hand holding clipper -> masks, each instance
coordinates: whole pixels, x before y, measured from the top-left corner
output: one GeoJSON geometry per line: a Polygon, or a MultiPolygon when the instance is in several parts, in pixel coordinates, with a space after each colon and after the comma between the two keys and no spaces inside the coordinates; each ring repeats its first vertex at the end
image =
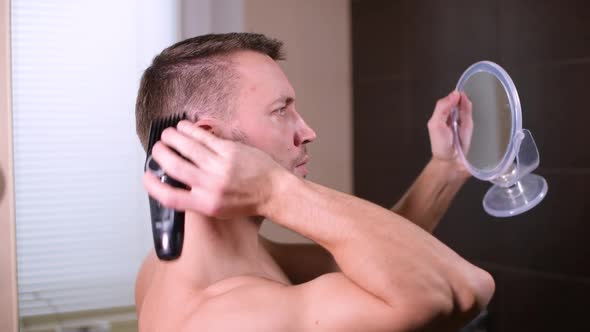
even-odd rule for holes
{"type": "MultiPolygon", "coordinates": [[[[173,209],[165,207],[156,200],[149,196],[150,211],[153,237],[155,250],[159,259],[164,260],[173,260],[179,258],[182,251],[184,235],[184,227],[185,215],[184,211],[177,211],[173,209]]],[[[163,119],[156,119],[151,123],[149,136],[147,153],[145,165],[145,171],[149,171],[158,177],[161,182],[177,188],[189,189],[186,185],[168,176],[156,161],[151,156],[152,149],[155,143],[160,140],[162,132],[169,127],[175,127],[179,121],[186,119],[186,114],[183,114],[170,116],[163,119]]]]}

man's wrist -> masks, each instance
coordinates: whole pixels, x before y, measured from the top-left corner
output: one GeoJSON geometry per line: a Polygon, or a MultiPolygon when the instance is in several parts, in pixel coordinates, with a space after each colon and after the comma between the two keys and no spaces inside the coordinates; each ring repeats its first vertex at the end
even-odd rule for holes
{"type": "Polygon", "coordinates": [[[432,157],[429,163],[429,165],[437,170],[436,174],[441,174],[449,182],[456,182],[463,183],[469,179],[471,175],[464,165],[462,165],[460,161],[456,159],[450,160],[444,160],[436,157],[432,157]]]}
{"type": "Polygon", "coordinates": [[[289,188],[292,188],[299,180],[296,176],[281,167],[279,167],[269,173],[269,184],[267,192],[259,207],[259,213],[266,218],[271,219],[275,218],[278,211],[283,203],[285,195],[288,195],[289,188]]]}

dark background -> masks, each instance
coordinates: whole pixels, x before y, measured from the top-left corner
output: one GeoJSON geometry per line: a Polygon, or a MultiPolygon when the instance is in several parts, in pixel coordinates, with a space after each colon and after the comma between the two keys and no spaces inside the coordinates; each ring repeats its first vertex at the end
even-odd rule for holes
{"type": "Polygon", "coordinates": [[[489,309],[488,331],[590,331],[590,323],[586,312],[590,305],[590,152],[587,144],[590,140],[590,2],[581,0],[436,0],[352,0],[354,96],[354,182],[356,194],[384,206],[390,206],[402,195],[431,156],[426,125],[437,99],[447,95],[455,86],[463,71],[470,65],[481,60],[491,60],[505,68],[515,82],[522,103],[523,127],[531,130],[539,149],[542,164],[535,172],[545,177],[549,185],[548,195],[538,207],[520,216],[504,219],[493,218],[484,213],[481,201],[490,183],[471,179],[460,192],[434,234],[461,255],[491,272],[495,278],[497,290],[489,309]]]}

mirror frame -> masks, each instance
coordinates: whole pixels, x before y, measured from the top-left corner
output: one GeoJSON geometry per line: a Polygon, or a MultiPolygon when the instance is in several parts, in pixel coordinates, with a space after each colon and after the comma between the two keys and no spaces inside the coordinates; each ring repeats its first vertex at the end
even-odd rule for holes
{"type": "Polygon", "coordinates": [[[475,168],[467,159],[459,142],[458,123],[457,125],[458,115],[457,109],[452,109],[453,116],[452,121],[454,134],[455,148],[460,159],[474,177],[479,179],[488,181],[504,174],[514,162],[517,152],[514,148],[515,136],[522,128],[522,117],[520,100],[514,84],[512,80],[506,71],[498,65],[489,61],[480,61],[470,66],[462,75],[457,83],[456,90],[463,92],[466,84],[473,75],[480,73],[489,73],[499,80],[505,91],[510,105],[511,119],[512,119],[509,143],[504,153],[502,160],[491,170],[484,170],[475,168]]]}

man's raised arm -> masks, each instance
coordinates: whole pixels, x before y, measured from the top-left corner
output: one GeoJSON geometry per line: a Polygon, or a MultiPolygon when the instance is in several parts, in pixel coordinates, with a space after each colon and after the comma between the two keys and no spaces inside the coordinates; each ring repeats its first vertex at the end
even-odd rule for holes
{"type": "MultiPolygon", "coordinates": [[[[146,174],[144,182],[148,192],[166,206],[183,210],[192,210],[222,219],[237,216],[262,215],[313,240],[328,250],[334,257],[343,272],[327,275],[296,287],[254,283],[234,288],[210,299],[201,311],[201,318],[210,317],[202,313],[214,312],[231,305],[248,306],[249,302],[243,303],[236,302],[241,290],[244,299],[261,301],[259,308],[276,309],[276,317],[288,316],[293,323],[301,322],[303,331],[312,331],[314,319],[320,317],[326,326],[343,331],[351,331],[351,318],[358,322],[356,330],[377,331],[399,331],[410,330],[436,323],[440,329],[464,324],[489,302],[494,290],[493,280],[488,273],[470,264],[425,231],[397,214],[361,199],[329,189],[294,176],[261,151],[241,144],[220,139],[189,123],[179,123],[178,130],[168,129],[153,151],[153,156],[169,175],[189,185],[191,190],[175,189],[162,184],[152,175],[146,174]],[[267,300],[255,297],[256,285],[272,294],[278,302],[273,307],[267,300]],[[165,144],[179,152],[191,162],[177,157],[165,144]],[[367,327],[375,323],[374,328],[361,329],[360,323],[367,327]]],[[[249,308],[241,312],[246,319],[257,317],[256,308],[249,308]]]]}

